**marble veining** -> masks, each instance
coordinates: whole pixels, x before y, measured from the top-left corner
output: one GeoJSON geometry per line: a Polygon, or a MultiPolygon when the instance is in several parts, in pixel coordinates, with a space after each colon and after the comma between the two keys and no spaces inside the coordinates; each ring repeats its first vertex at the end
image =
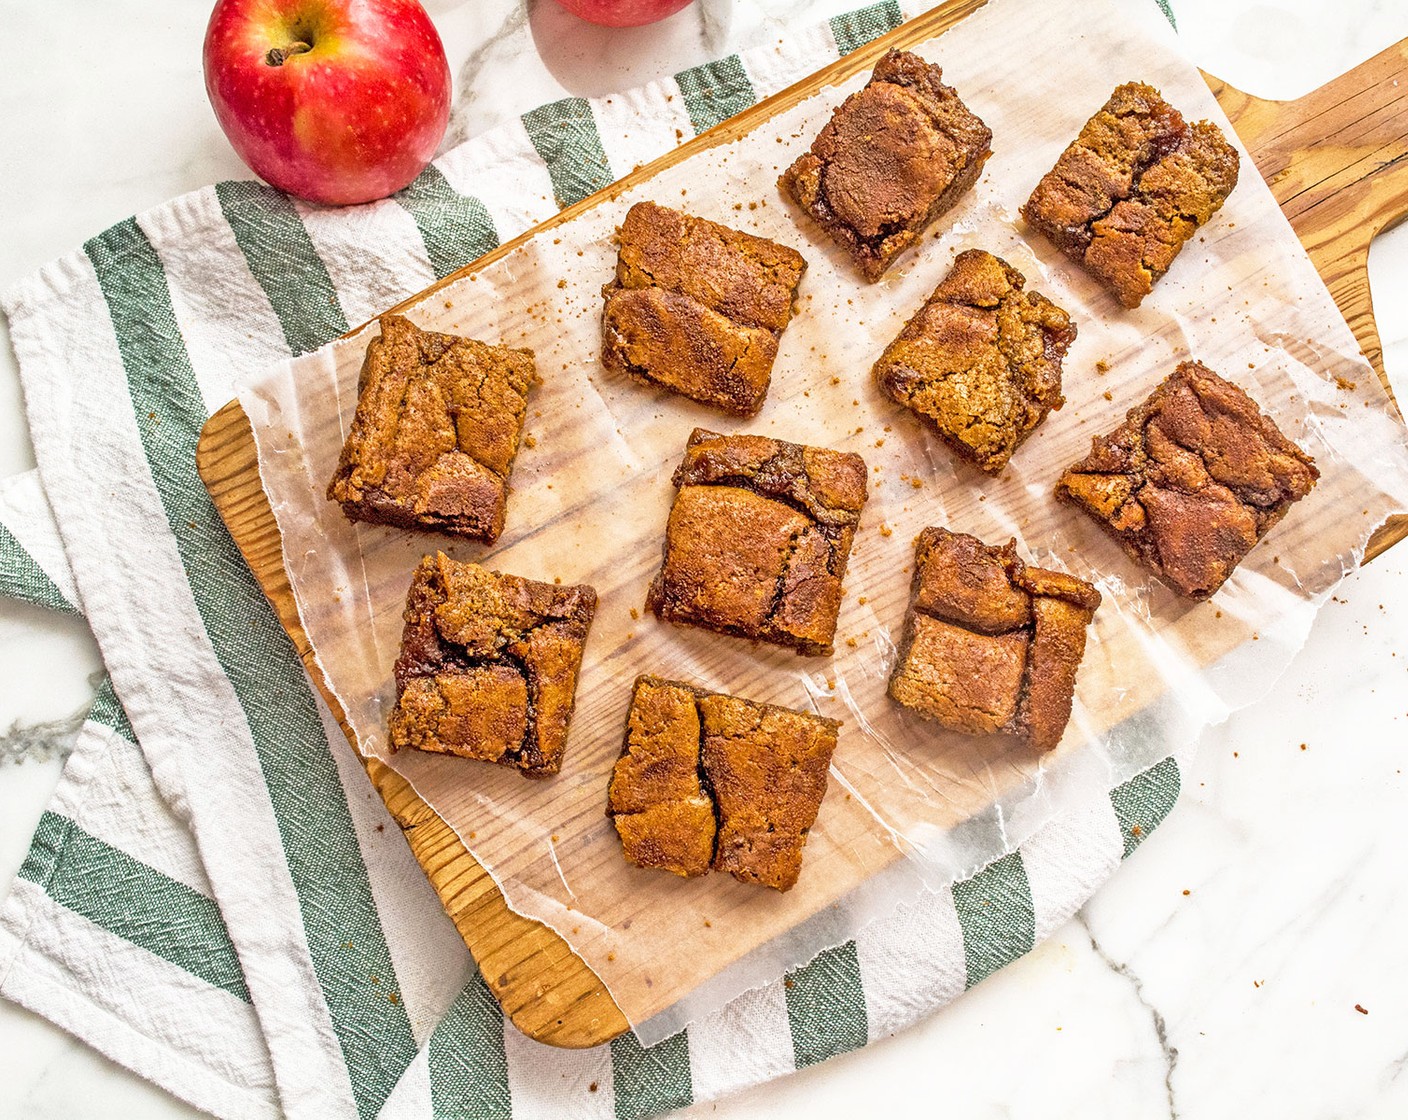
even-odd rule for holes
{"type": "Polygon", "coordinates": [[[1175,1098],[1174,1077],[1178,1061],[1178,1049],[1170,1042],[1167,1022],[1161,1012],[1147,997],[1142,979],[1129,964],[1115,960],[1099,942],[1084,913],[1078,913],[1073,919],[1073,923],[1085,932],[1089,939],[1090,947],[1100,960],[1115,974],[1128,981],[1137,1002],[1148,1011],[1154,1033],[1165,1063],[1164,1084],[1166,1090],[1170,1120],[1178,1120],[1179,1114],[1175,1098]]]}
{"type": "Polygon", "coordinates": [[[71,751],[74,739],[83,723],[86,712],[85,708],[66,718],[32,723],[13,722],[7,731],[0,732],[0,766],[30,761],[64,760],[71,751]]]}

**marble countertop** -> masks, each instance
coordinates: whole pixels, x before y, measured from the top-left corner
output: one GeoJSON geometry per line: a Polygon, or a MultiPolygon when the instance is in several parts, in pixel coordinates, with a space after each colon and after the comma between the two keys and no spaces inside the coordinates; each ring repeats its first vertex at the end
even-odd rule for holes
{"type": "MultiPolygon", "coordinates": [[[[1408,805],[1408,543],[1350,577],[1321,615],[1304,649],[1270,695],[1206,736],[1175,813],[1080,914],[1035,951],[915,1029],[824,1065],[687,1115],[831,1118],[944,1112],[967,1118],[1403,1117],[1408,1109],[1408,977],[1400,942],[1408,921],[1408,855],[1398,833],[1408,805]]],[[[219,133],[200,86],[200,44],[208,5],[187,0],[73,0],[64,7],[0,0],[0,152],[0,287],[114,222],[183,191],[246,173],[219,133]]],[[[859,6],[862,0],[703,0],[658,27],[614,34],[583,26],[545,0],[427,0],[456,70],[456,100],[447,145],[557,96],[608,92],[724,55],[768,34],[859,6]]],[[[17,870],[101,664],[83,622],[0,600],[0,896],[17,870]]],[[[1201,68],[1261,97],[1298,96],[1408,34],[1408,10],[1397,0],[1173,0],[1187,52],[1201,68]]],[[[0,1116],[77,1119],[192,1116],[191,1111],[28,1012],[0,1003],[0,1116]]],[[[1389,371],[1400,401],[1408,401],[1408,224],[1376,242],[1369,267],[1389,371]]],[[[0,346],[0,478],[33,466],[9,340],[0,346]]]]}

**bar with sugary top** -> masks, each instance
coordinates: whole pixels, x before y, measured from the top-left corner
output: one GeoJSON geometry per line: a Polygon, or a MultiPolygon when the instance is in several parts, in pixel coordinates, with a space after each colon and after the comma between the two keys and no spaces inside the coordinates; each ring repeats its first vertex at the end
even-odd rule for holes
{"type": "Polygon", "coordinates": [[[848,556],[867,494],[866,465],[859,455],[751,435],[726,436],[695,428],[673,480],[677,491],[667,524],[663,563],[649,590],[645,604],[660,619],[793,648],[803,654],[830,655],[848,556]]]}
{"type": "Polygon", "coordinates": [[[1117,87],[1109,100],[1086,124],[1034,190],[1021,212],[1027,221],[1116,296],[1126,308],[1137,307],[1167,271],[1187,240],[1221,207],[1237,183],[1240,156],[1216,125],[1206,120],[1190,124],[1149,85],[1133,81],[1117,87]]]}
{"type": "Polygon", "coordinates": [[[898,703],[954,731],[976,735],[1006,733],[1022,739],[1041,752],[1056,748],[1071,715],[1077,669],[1084,655],[1087,628],[1102,597],[1090,583],[1068,574],[1030,567],[1016,555],[1015,540],[994,548],[969,535],[928,527],[918,537],[910,608],[897,660],[889,684],[889,695],[898,703]]]}
{"type": "Polygon", "coordinates": [[[602,360],[606,367],[734,415],[751,416],[761,408],[768,391],[780,335],[789,322],[805,262],[799,253],[783,245],[649,202],[632,205],[621,228],[615,277],[604,289],[602,360]]]}
{"type": "Polygon", "coordinates": [[[1244,391],[1197,361],[1185,361],[1111,432],[1093,439],[1090,454],[1064,471],[1056,486],[1056,497],[1084,511],[1133,558],[1187,598],[1203,601],[1215,593],[1259,540],[1313,487],[1320,474],[1311,457],[1289,440],[1244,391]]]}
{"type": "Polygon", "coordinates": [[[349,519],[415,530],[435,531],[493,543],[504,525],[510,471],[519,448],[530,387],[537,381],[533,353],[421,329],[400,315],[384,315],[380,320],[381,334],[370,342],[361,374],[355,416],[326,495],[339,503],[349,519]]]}
{"type": "Polygon", "coordinates": [[[473,563],[459,563],[441,553],[425,557],[416,569],[407,600],[401,649],[394,668],[397,700],[388,725],[392,750],[411,749],[481,760],[518,768],[528,778],[558,774],[562,764],[585,641],[598,601],[593,587],[550,584],[494,572],[473,563]]]}
{"type": "Polygon", "coordinates": [[[663,869],[686,878],[713,870],[727,871],[740,881],[787,891],[800,876],[804,847],[827,789],[829,764],[837,742],[837,720],[700,689],[678,682],[642,675],[635,684],[621,756],[614,767],[608,794],[608,811],[620,837],[626,859],[638,867],[663,869]]]}
{"type": "Polygon", "coordinates": [[[805,153],[784,170],[778,186],[849,254],[867,281],[877,281],[901,253],[918,243],[927,228],[951,208],[975,184],[991,151],[992,132],[942,80],[942,69],[912,53],[892,50],[879,60],[867,85],[845,99],[805,153]]]}
{"type": "Polygon", "coordinates": [[[1017,449],[1052,410],[1062,407],[1062,361],[1077,332],[1066,312],[1039,293],[1024,290],[1024,276],[992,253],[974,249],[959,253],[947,275],[878,360],[872,372],[881,388],[932,428],[959,457],[994,475],[1001,472],[1017,449]]]}

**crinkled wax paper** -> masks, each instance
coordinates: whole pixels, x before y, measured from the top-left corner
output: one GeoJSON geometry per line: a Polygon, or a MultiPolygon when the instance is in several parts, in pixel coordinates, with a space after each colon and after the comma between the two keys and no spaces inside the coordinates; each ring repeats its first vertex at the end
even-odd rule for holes
{"type": "Polygon", "coordinates": [[[882,283],[865,285],[839,251],[779,196],[774,182],[864,74],[778,115],[742,140],[698,154],[420,301],[408,314],[422,326],[535,350],[542,382],[530,399],[527,443],[514,469],[506,532],[495,548],[350,523],[323,495],[354,411],[359,365],[375,325],[271,372],[243,390],[303,623],[363,752],[388,760],[451,825],[500,885],[511,907],[556,928],[596,972],[647,1043],[852,935],[861,924],[919,890],[970,873],[1015,847],[1068,804],[1127,779],[1267,690],[1300,645],[1321,602],[1361,555],[1370,532],[1390,511],[1408,506],[1404,429],[1249,157],[1229,203],[1187,247],[1141,309],[1126,311],[1020,221],[1018,205],[1119,81],[1148,80],[1187,115],[1231,127],[1151,5],[1083,4],[1079,33],[1045,0],[997,0],[946,34],[918,47],[994,131],[994,153],[977,188],[882,283]],[[673,493],[670,476],[695,425],[857,451],[870,467],[870,496],[852,554],[833,658],[812,658],[656,621],[643,610],[673,493]],[[829,790],[807,845],[800,883],[788,894],[740,884],[721,872],[688,881],[627,865],[604,808],[634,677],[646,672],[842,719],[829,790]],[[1266,537],[1212,602],[1193,606],[1149,579],[1086,519],[1050,496],[1058,474],[1186,357],[1196,357],[1246,389],[1321,466],[1320,486],[1266,537]],[[549,781],[528,781],[506,767],[412,752],[389,756],[384,737],[405,592],[418,558],[436,549],[534,579],[593,584],[601,601],[586,649],[564,771],[549,781]],[[1005,740],[956,736],[910,716],[884,696],[908,597],[915,534],[937,524],[999,543],[1014,535],[1025,558],[1090,578],[1105,594],[1079,678],[1075,713],[1059,750],[1043,758],[1005,740]],[[649,198],[796,246],[808,260],[797,316],[783,335],[767,405],[744,423],[607,372],[599,365],[601,288],[614,270],[613,234],[630,203],[649,198]],[[964,248],[993,250],[1073,315],[1080,333],[1065,362],[1065,408],[1049,417],[997,480],[967,469],[872,384],[870,366],[964,248]]]}

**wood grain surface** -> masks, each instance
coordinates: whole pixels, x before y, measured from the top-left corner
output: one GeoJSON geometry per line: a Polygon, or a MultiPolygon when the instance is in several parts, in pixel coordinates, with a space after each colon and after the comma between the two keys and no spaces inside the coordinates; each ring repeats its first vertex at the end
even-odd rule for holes
{"type": "MultiPolygon", "coordinates": [[[[1205,77],[1269,184],[1390,397],[1368,286],[1367,264],[1370,240],[1408,216],[1408,43],[1407,39],[1318,90],[1296,101],[1274,102],[1251,97],[1210,76],[1205,77]]],[[[609,1040],[630,1026],[599,980],[554,931],[510,911],[493,882],[446,823],[418,797],[405,779],[376,759],[363,759],[367,771],[509,1018],[528,1036],[559,1047],[587,1047],[609,1040]]],[[[284,567],[278,529],[260,482],[253,433],[239,404],[231,402],[211,417],[202,434],[196,464],[216,506],[317,685],[356,747],[303,631],[284,567]]],[[[513,251],[516,247],[699,151],[737,138],[828,85],[870,68],[883,51],[929,40],[982,6],[984,0],[954,0],[900,27],[724,123],[496,249],[399,306],[403,307],[513,251]]],[[[1387,522],[1370,542],[1370,558],[1408,535],[1408,517],[1387,522]]]]}

